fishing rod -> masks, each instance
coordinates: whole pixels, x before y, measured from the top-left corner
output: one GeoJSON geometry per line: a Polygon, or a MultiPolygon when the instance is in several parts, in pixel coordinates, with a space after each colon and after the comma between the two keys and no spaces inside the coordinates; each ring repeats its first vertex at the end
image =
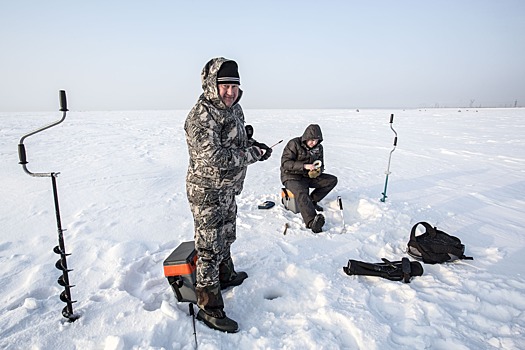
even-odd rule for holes
{"type": "Polygon", "coordinates": [[[393,122],[394,114],[391,114],[390,119],[390,127],[392,131],[393,131],[395,135],[393,143],[393,148],[390,152],[387,169],[385,172],[386,176],[384,188],[384,190],[382,193],[383,197],[379,200],[384,203],[387,197],[386,193],[387,191],[387,186],[390,173],[391,174],[390,170],[391,158],[392,154],[395,150],[397,145],[397,133],[394,129],[393,126],[393,122]]]}
{"type": "Polygon", "coordinates": [[[60,300],[67,304],[62,310],[62,314],[69,322],[73,322],[81,316],[74,314],[73,305],[76,301],[73,301],[71,295],[71,288],[75,286],[70,284],[69,275],[70,270],[67,265],[67,258],[70,254],[66,254],[63,232],[66,229],[62,229],[59,207],[58,194],[56,182],[59,172],[41,173],[35,172],[31,172],[27,167],[28,162],[24,142],[26,138],[57,125],[61,123],[65,120],[67,111],[67,104],[66,93],[63,89],[59,91],[60,107],[59,111],[63,112],[62,118],[50,124],[37,129],[23,136],[19,141],[18,148],[19,159],[24,171],[32,177],[50,177],[52,181],[52,185],[58,234],[58,245],[54,247],[53,251],[60,255],[60,259],[56,262],[55,267],[63,272],[57,281],[60,286],[64,287],[64,291],[60,295],[60,300]]]}
{"type": "Polygon", "coordinates": [[[281,140],[279,141],[273,145],[269,147],[272,148],[283,142],[283,140],[281,140]]]}

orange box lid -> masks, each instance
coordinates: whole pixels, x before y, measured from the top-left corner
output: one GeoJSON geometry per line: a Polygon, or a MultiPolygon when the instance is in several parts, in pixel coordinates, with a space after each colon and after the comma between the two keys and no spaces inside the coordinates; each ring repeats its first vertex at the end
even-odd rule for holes
{"type": "Polygon", "coordinates": [[[193,261],[187,263],[176,265],[165,265],[164,268],[164,274],[166,277],[171,276],[187,275],[191,274],[195,271],[196,267],[197,255],[195,255],[193,259],[193,261]]]}

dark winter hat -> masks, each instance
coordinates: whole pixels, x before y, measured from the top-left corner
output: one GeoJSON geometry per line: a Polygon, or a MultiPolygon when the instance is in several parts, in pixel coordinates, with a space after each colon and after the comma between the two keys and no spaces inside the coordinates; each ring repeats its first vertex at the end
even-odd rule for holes
{"type": "Polygon", "coordinates": [[[238,64],[234,61],[225,61],[221,66],[217,74],[217,84],[235,84],[240,85],[240,78],[238,70],[238,64]]]}

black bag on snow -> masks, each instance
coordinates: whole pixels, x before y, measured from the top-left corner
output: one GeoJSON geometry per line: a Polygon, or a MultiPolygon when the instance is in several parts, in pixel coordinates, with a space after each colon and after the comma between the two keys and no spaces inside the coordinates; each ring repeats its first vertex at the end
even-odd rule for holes
{"type": "Polygon", "coordinates": [[[461,259],[473,260],[473,258],[464,255],[465,248],[460,239],[437,229],[426,222],[419,222],[413,226],[407,246],[407,253],[415,259],[421,260],[425,263],[432,264],[441,263],[461,259]],[[426,232],[416,237],[416,227],[421,224],[426,228],[426,232]]]}
{"type": "Polygon", "coordinates": [[[375,276],[384,278],[395,281],[402,281],[406,283],[410,282],[411,277],[416,276],[421,276],[423,273],[423,267],[419,262],[415,261],[411,262],[408,258],[402,258],[402,261],[391,262],[384,258],[382,258],[383,263],[368,263],[350,259],[346,267],[343,267],[344,272],[348,275],[358,275],[375,276]]]}

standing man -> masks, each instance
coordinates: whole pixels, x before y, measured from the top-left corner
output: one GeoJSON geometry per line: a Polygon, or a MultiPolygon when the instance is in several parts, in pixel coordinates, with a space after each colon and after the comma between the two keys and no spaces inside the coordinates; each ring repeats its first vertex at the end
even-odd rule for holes
{"type": "Polygon", "coordinates": [[[236,220],[237,208],[234,196],[241,193],[248,165],[268,159],[272,151],[269,147],[252,139],[253,127],[246,127],[242,108],[238,103],[242,95],[238,66],[235,61],[220,57],[211,59],[202,70],[201,75],[203,92],[187,117],[184,126],[189,155],[189,163],[186,181],[187,196],[194,219],[194,238],[198,257],[196,269],[196,292],[199,311],[196,317],[211,328],[227,332],[237,332],[238,323],[226,316],[221,289],[239,285],[249,276],[244,272],[235,272],[229,246],[236,240],[236,220]]]}
{"type": "Polygon", "coordinates": [[[321,214],[317,214],[317,211],[323,211],[323,208],[317,204],[337,185],[337,177],[333,175],[323,173],[324,169],[324,159],[322,142],[323,138],[319,125],[315,124],[311,124],[305,130],[302,136],[291,139],[287,144],[283,151],[281,159],[281,181],[285,187],[293,193],[298,203],[299,209],[306,226],[316,233],[321,232],[326,218],[321,214]],[[309,188],[315,188],[310,194],[309,188]]]}

